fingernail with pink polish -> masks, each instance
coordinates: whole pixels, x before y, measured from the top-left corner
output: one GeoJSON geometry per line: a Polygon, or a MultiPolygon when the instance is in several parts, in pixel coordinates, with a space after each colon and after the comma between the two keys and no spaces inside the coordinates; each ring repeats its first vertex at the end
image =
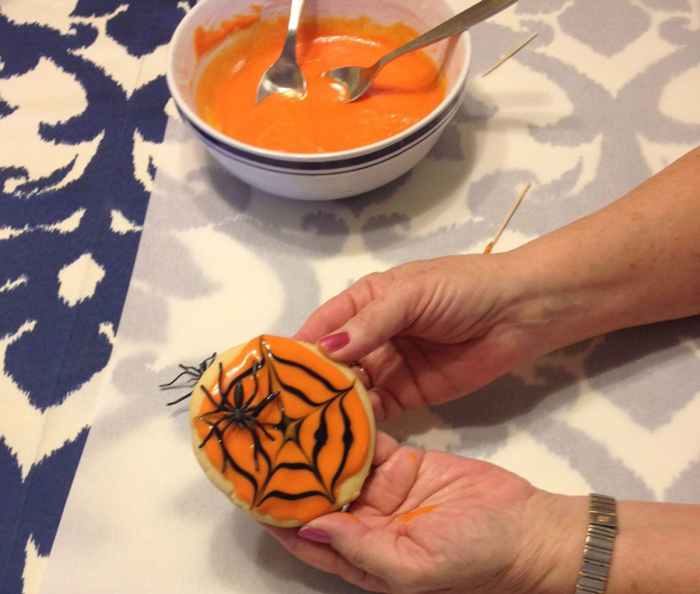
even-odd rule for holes
{"type": "Polygon", "coordinates": [[[349,334],[346,332],[341,332],[329,335],[322,338],[318,341],[319,346],[324,350],[328,352],[334,352],[345,346],[349,343],[349,334]]]}
{"type": "Polygon", "coordinates": [[[330,544],[331,540],[330,536],[326,532],[310,527],[303,527],[298,531],[298,535],[301,537],[314,542],[325,544],[330,544]]]}

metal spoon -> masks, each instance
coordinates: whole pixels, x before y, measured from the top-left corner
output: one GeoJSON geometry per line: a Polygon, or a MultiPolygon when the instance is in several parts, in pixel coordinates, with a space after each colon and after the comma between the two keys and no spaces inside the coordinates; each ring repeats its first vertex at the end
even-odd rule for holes
{"type": "Polygon", "coordinates": [[[518,0],[484,0],[463,11],[441,24],[382,57],[374,65],[367,67],[350,66],[337,68],[324,72],[323,76],[328,76],[346,87],[348,92],[348,102],[356,100],[366,92],[374,78],[385,65],[404,54],[437,42],[454,34],[462,32],[472,26],[493,16],[516,2],[518,0]]]}
{"type": "Polygon", "coordinates": [[[296,38],[300,17],[305,0],[292,0],[288,25],[288,29],[282,51],[279,57],[267,70],[263,75],[259,83],[256,94],[255,102],[258,103],[270,94],[291,91],[298,91],[303,93],[306,89],[306,81],[296,59],[296,38]]]}

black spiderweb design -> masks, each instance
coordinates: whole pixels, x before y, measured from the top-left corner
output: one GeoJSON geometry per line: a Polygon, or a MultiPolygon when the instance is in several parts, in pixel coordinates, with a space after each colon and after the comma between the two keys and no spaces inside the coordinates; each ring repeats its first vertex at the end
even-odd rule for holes
{"type": "MultiPolygon", "coordinates": [[[[263,336],[259,340],[255,355],[249,357],[233,378],[227,378],[221,362],[214,390],[200,386],[211,409],[195,419],[209,428],[199,446],[203,447],[213,438],[218,445],[222,456],[221,474],[231,469],[251,485],[253,494],[251,507],[255,508],[274,498],[290,501],[321,497],[333,505],[337,482],[343,474],[354,440],[353,423],[344,401],[353,391],[354,383],[349,380],[347,385],[337,386],[311,368],[275,354],[268,340],[263,336]],[[342,453],[337,464],[329,473],[327,463],[322,470],[319,460],[333,439],[340,442],[342,453]],[[306,474],[311,477],[315,488],[294,491],[294,480],[275,480],[282,472],[289,478],[289,472],[306,474]],[[238,448],[235,456],[227,444],[234,432],[243,432],[243,438],[250,442],[250,449],[238,448]],[[339,414],[343,435],[331,435],[329,430],[330,418],[338,419],[339,414]],[[303,383],[286,377],[297,377],[298,371],[314,389],[308,393],[296,384],[303,383]],[[306,411],[304,415],[290,416],[289,408],[306,411]],[[308,447],[310,430],[313,430],[312,448],[308,447]],[[290,448],[292,456],[284,456],[279,453],[290,448]],[[301,443],[301,434],[306,434],[306,448],[301,443]]],[[[197,368],[183,368],[183,374],[201,370],[204,364],[197,368]]],[[[191,392],[176,401],[190,396],[191,392]]]]}

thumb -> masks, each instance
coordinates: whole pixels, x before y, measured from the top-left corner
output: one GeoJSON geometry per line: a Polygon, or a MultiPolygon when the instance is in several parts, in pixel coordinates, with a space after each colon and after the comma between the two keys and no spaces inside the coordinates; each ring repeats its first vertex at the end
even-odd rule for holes
{"type": "Polygon", "coordinates": [[[325,336],[316,341],[319,348],[330,357],[339,361],[356,361],[367,355],[403,330],[412,316],[409,310],[409,303],[406,295],[396,290],[390,290],[374,299],[366,305],[356,314],[331,334],[325,336]]]}
{"type": "Polygon", "coordinates": [[[389,583],[396,580],[392,577],[402,572],[398,566],[400,560],[396,550],[396,543],[397,535],[380,527],[374,528],[368,526],[353,514],[340,512],[326,515],[311,521],[299,530],[298,535],[303,538],[329,545],[351,564],[382,582],[389,583]]]}

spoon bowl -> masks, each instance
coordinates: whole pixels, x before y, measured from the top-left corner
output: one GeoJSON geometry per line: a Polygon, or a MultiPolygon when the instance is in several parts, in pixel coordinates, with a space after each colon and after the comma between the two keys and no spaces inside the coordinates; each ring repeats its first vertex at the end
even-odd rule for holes
{"type": "Polygon", "coordinates": [[[258,103],[271,94],[277,93],[294,92],[304,93],[306,89],[306,80],[298,64],[296,56],[296,41],[298,25],[303,8],[304,0],[292,0],[288,25],[288,29],[282,51],[279,57],[266,71],[261,78],[257,88],[255,102],[258,103]]]}
{"type": "Polygon", "coordinates": [[[461,12],[434,28],[380,58],[376,63],[369,67],[350,66],[336,68],[325,72],[324,76],[332,78],[336,82],[342,84],[347,90],[348,95],[347,102],[353,101],[361,97],[369,88],[375,77],[386,64],[407,53],[437,42],[457,33],[461,33],[472,26],[495,15],[516,2],[518,0],[483,0],[473,6],[461,12]]]}

